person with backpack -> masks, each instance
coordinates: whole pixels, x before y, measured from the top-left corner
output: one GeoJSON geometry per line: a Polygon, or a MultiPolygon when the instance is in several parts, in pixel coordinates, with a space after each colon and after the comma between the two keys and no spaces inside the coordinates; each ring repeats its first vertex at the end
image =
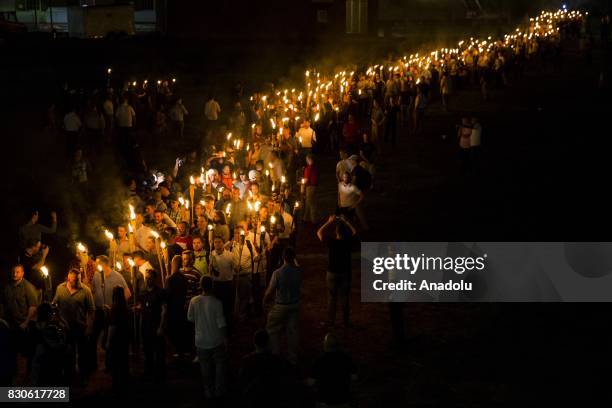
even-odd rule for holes
{"type": "Polygon", "coordinates": [[[34,340],[34,351],[32,361],[32,366],[30,374],[32,385],[37,386],[54,386],[71,385],[66,382],[66,363],[69,349],[68,342],[68,325],[61,317],[58,312],[57,308],[48,302],[44,302],[38,307],[37,316],[37,320],[33,334],[34,340]]]}

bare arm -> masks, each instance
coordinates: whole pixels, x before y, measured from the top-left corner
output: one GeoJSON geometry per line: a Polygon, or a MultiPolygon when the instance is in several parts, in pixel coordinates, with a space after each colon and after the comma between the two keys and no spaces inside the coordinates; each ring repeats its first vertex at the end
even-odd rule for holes
{"type": "Polygon", "coordinates": [[[317,236],[321,242],[322,241],[324,240],[324,234],[325,230],[329,227],[334,220],[334,216],[330,216],[326,223],[324,224],[318,229],[317,234],[317,236]]]}
{"type": "Polygon", "coordinates": [[[351,230],[352,236],[356,235],[356,231],[357,232],[353,224],[343,215],[339,217],[343,223],[348,226],[349,229],[351,230]]]}
{"type": "Polygon", "coordinates": [[[276,283],[275,279],[271,279],[264,296],[263,301],[264,304],[268,303],[272,298],[274,294],[276,287],[276,283]]]}

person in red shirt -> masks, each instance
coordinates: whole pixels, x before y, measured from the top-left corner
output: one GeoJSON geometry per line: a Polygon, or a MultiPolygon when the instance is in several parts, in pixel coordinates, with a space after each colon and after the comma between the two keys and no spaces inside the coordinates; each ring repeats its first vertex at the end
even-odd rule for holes
{"type": "Polygon", "coordinates": [[[359,129],[354,116],[355,115],[349,114],[348,118],[348,122],[344,124],[342,131],[343,135],[343,140],[345,147],[350,148],[355,146],[359,141],[359,129]]]}
{"type": "Polygon", "coordinates": [[[308,154],[306,157],[306,165],[304,169],[302,184],[303,183],[305,198],[303,220],[306,222],[310,222],[314,224],[316,221],[316,206],[315,193],[318,182],[318,169],[314,162],[313,154],[308,154]]]}
{"type": "Polygon", "coordinates": [[[234,181],[233,175],[231,172],[231,168],[230,166],[226,164],[223,168],[222,173],[222,180],[221,180],[225,188],[229,189],[231,191],[234,181]]]}
{"type": "Polygon", "coordinates": [[[183,221],[177,225],[178,231],[178,235],[175,239],[176,244],[180,246],[184,250],[193,250],[192,242],[192,238],[189,234],[188,223],[183,221]]]}

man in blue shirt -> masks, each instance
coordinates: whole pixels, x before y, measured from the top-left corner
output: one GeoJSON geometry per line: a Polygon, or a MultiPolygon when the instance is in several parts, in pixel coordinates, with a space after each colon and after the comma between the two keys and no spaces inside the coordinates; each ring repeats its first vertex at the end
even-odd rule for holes
{"type": "Polygon", "coordinates": [[[274,271],[264,297],[264,305],[274,297],[275,303],[268,315],[266,331],[267,330],[270,336],[270,343],[273,354],[280,354],[280,332],[284,327],[287,333],[288,353],[288,360],[293,363],[297,363],[297,351],[299,339],[298,332],[299,305],[302,279],[302,269],[297,265],[293,248],[289,247],[283,252],[284,263],[280,268],[274,271]]]}

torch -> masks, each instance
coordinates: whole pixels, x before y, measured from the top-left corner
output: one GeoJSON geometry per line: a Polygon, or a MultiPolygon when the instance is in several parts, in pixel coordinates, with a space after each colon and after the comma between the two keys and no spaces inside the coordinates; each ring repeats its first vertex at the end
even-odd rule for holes
{"type": "Polygon", "coordinates": [[[103,297],[103,304],[106,305],[106,301],[105,282],[105,278],[103,269],[101,265],[99,264],[98,263],[97,268],[100,274],[101,281],[101,285],[103,297]]]}
{"type": "Polygon", "coordinates": [[[104,233],[106,237],[109,241],[109,251],[111,252],[112,256],[112,264],[114,265],[116,261],[116,252],[117,248],[116,247],[116,243],[114,240],[114,235],[108,229],[104,229],[104,233]]]}
{"type": "Polygon", "coordinates": [[[260,244],[259,257],[258,259],[256,271],[259,272],[259,269],[262,257],[265,256],[264,251],[265,232],[266,232],[265,226],[262,225],[260,228],[260,244]]]}
{"type": "Polygon", "coordinates": [[[207,227],[208,231],[208,236],[210,251],[210,253],[212,253],[213,247],[213,225],[209,223],[207,227]]]}
{"type": "Polygon", "coordinates": [[[46,301],[50,301],[51,299],[51,294],[52,286],[50,274],[48,269],[44,264],[40,269],[41,272],[44,278],[45,289],[45,293],[44,296],[46,301]]]}
{"type": "Polygon", "coordinates": [[[132,286],[134,293],[132,298],[133,314],[134,338],[135,343],[136,341],[137,334],[136,331],[137,326],[136,307],[136,300],[138,292],[136,280],[137,272],[138,268],[132,258],[128,258],[128,263],[130,267],[132,286]]]}
{"type": "MultiPolygon", "coordinates": [[[[189,189],[190,199],[192,203],[194,202],[195,190],[195,178],[192,176],[190,176],[190,185],[189,189]]],[[[194,209],[192,205],[190,216],[190,225],[193,221],[194,213],[194,209]]]]}
{"type": "Polygon", "coordinates": [[[163,263],[164,264],[160,265],[161,270],[162,282],[162,287],[165,287],[165,277],[167,274],[168,270],[167,261],[168,256],[167,251],[167,246],[165,241],[160,242],[160,246],[162,253],[162,259],[163,263]]]}
{"type": "Polygon", "coordinates": [[[154,237],[157,256],[159,265],[160,265],[160,270],[162,277],[162,283],[163,281],[163,264],[161,250],[161,243],[160,245],[161,238],[159,234],[155,231],[151,231],[151,235],[154,237]]]}
{"type": "Polygon", "coordinates": [[[86,267],[89,259],[86,246],[84,245],[80,242],[78,242],[76,247],[77,249],[77,256],[80,260],[81,267],[84,271],[86,267]]]}

